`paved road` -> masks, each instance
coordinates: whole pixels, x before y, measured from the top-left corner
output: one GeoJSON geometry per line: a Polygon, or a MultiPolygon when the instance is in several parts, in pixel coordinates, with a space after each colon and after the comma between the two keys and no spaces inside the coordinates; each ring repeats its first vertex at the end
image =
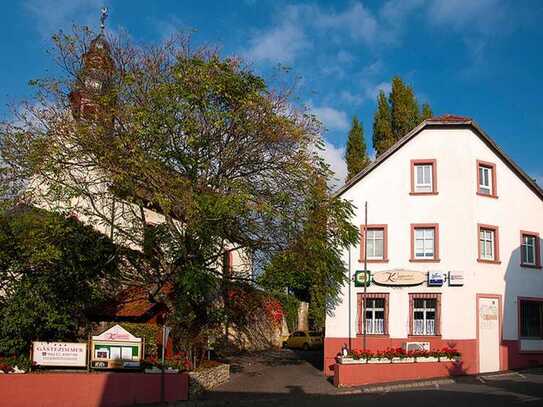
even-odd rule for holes
{"type": "Polygon", "coordinates": [[[208,406],[294,406],[298,407],[305,406],[389,406],[403,405],[412,407],[429,406],[435,407],[502,406],[518,405],[533,406],[543,406],[543,369],[481,377],[466,377],[457,379],[454,383],[429,386],[425,387],[396,389],[370,393],[361,393],[361,389],[336,389],[322,374],[321,367],[322,355],[318,352],[275,351],[241,356],[232,359],[232,376],[230,382],[223,385],[206,394],[201,401],[191,402],[183,405],[208,406]]]}

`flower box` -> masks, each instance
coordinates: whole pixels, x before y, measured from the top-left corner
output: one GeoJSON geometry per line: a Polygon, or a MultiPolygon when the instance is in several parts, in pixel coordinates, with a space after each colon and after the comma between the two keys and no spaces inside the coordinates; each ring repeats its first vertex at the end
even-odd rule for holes
{"type": "Polygon", "coordinates": [[[415,362],[415,358],[413,357],[406,357],[404,358],[394,358],[395,360],[394,359],[393,363],[413,363],[415,362]],[[399,360],[396,361],[396,359],[399,359],[399,360]]]}
{"type": "Polygon", "coordinates": [[[426,357],[415,357],[415,361],[416,363],[431,362],[438,362],[440,361],[438,357],[428,356],[424,356],[426,357]]]}

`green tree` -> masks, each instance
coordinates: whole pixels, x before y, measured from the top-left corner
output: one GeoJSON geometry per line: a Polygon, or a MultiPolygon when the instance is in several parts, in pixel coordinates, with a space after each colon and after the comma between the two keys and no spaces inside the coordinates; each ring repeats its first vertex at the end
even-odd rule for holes
{"type": "Polygon", "coordinates": [[[351,179],[355,175],[364,169],[369,163],[369,159],[363,133],[363,129],[362,124],[356,116],[352,120],[352,126],[349,132],[346,148],[345,157],[348,171],[347,180],[351,179]]]}
{"type": "Polygon", "coordinates": [[[346,272],[342,257],[342,249],[349,245],[355,244],[358,238],[358,230],[351,224],[349,220],[353,213],[351,208],[343,202],[335,200],[327,190],[324,178],[317,176],[311,186],[311,192],[306,201],[304,207],[307,213],[304,228],[294,237],[286,249],[275,256],[262,275],[259,281],[263,286],[275,291],[282,292],[287,288],[301,300],[309,302],[309,315],[318,329],[324,327],[325,315],[337,302],[340,288],[346,281],[346,272]]]}
{"type": "Polygon", "coordinates": [[[422,121],[429,118],[433,115],[430,105],[427,103],[422,104],[420,115],[419,108],[413,89],[402,81],[402,79],[396,76],[392,80],[392,87],[387,100],[384,91],[380,91],[377,100],[377,108],[374,115],[373,130],[373,146],[376,151],[376,155],[379,156],[410,131],[414,128],[422,121]]]}
{"type": "Polygon", "coordinates": [[[393,136],[391,122],[391,116],[390,107],[385,93],[382,89],[379,93],[377,100],[377,109],[374,115],[373,126],[373,146],[376,151],[376,156],[379,156],[394,144],[395,140],[393,136]]]}
{"type": "Polygon", "coordinates": [[[392,80],[391,92],[389,96],[389,101],[391,109],[391,121],[392,133],[396,142],[405,135],[412,129],[418,125],[419,119],[419,108],[412,88],[403,82],[401,78],[395,76],[392,80]]]}
{"type": "Polygon", "coordinates": [[[109,239],[89,226],[84,225],[74,218],[66,218],[43,210],[20,207],[0,213],[0,300],[0,353],[26,356],[32,340],[54,341],[59,340],[76,340],[80,334],[79,330],[86,325],[95,308],[106,302],[115,289],[117,262],[116,249],[109,239]]]}
{"type": "Polygon", "coordinates": [[[424,103],[422,106],[422,110],[420,119],[418,120],[421,122],[432,117],[433,115],[432,109],[428,103],[424,103]]]}
{"type": "MultiPolygon", "coordinates": [[[[187,37],[181,36],[158,46],[143,47],[123,39],[106,44],[104,39],[85,32],[55,37],[56,52],[67,72],[51,80],[36,80],[37,100],[16,110],[16,121],[4,125],[1,157],[13,175],[7,179],[27,179],[23,197],[61,211],[81,214],[92,224],[108,231],[117,245],[143,249],[123,258],[122,276],[125,283],[146,288],[151,301],[164,305],[191,337],[199,337],[203,331],[222,326],[224,315],[217,309],[229,285],[252,279],[249,275],[222,272],[218,265],[227,250],[242,249],[247,253],[258,253],[253,262],[266,264],[277,253],[289,246],[292,237],[304,230],[309,214],[304,208],[315,176],[330,179],[331,173],[314,148],[322,144],[321,125],[313,116],[294,108],[289,89],[269,89],[265,81],[237,59],[223,58],[214,50],[193,47],[187,37]],[[93,86],[93,104],[76,110],[78,114],[68,115],[65,107],[78,100],[72,92],[74,83],[93,86]],[[89,81],[82,75],[95,70],[81,69],[81,61],[110,61],[108,70],[89,81]],[[82,52],[96,48],[100,44],[100,54],[95,58],[83,57],[82,52]],[[150,228],[151,210],[159,214],[160,224],[150,228]],[[107,74],[107,81],[95,83],[107,74]]],[[[352,229],[348,219],[350,204],[330,195],[326,201],[328,223],[334,227],[352,229]]],[[[330,281],[339,291],[339,281],[331,276],[330,281]]]]}

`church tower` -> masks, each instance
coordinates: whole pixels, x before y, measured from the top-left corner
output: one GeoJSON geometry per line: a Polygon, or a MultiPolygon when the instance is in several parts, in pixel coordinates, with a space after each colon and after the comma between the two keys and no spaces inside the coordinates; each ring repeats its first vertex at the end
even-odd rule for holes
{"type": "Polygon", "coordinates": [[[82,56],[82,68],[73,89],[70,93],[69,97],[73,116],[77,120],[99,120],[104,119],[109,121],[110,110],[114,104],[112,92],[112,79],[115,72],[115,66],[111,54],[111,47],[104,35],[105,21],[107,14],[107,9],[101,9],[101,29],[99,35],[91,41],[88,51],[82,56]]]}

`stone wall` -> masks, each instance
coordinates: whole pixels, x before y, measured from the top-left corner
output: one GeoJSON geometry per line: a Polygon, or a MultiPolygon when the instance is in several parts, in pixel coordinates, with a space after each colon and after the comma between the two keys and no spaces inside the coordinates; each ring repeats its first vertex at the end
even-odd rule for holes
{"type": "Polygon", "coordinates": [[[206,390],[209,390],[223,383],[227,382],[230,378],[230,365],[226,364],[222,364],[217,366],[203,369],[192,372],[189,372],[189,399],[193,400],[206,390]]]}

